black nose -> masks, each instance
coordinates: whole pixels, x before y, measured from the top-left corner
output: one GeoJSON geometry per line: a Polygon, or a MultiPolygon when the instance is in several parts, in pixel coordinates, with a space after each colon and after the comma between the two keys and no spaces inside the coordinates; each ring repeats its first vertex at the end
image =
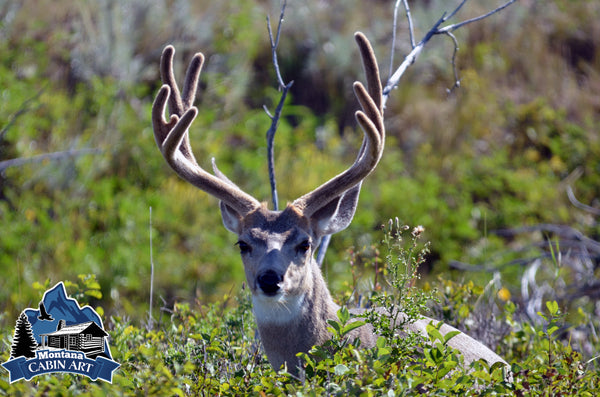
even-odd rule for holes
{"type": "Polygon", "coordinates": [[[278,282],[279,283],[283,281],[283,277],[279,275],[279,274],[272,270],[268,270],[258,276],[257,279],[258,285],[266,295],[272,296],[276,294],[279,290],[278,282]]]}

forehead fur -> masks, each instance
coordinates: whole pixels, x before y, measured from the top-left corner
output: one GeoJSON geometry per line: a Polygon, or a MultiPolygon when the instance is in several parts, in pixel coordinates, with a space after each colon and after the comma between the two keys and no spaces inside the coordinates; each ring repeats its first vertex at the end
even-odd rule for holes
{"type": "Polygon", "coordinates": [[[248,214],[242,220],[242,229],[257,228],[266,229],[278,233],[283,233],[295,227],[298,227],[308,231],[310,227],[308,219],[296,208],[292,205],[288,205],[283,211],[272,211],[267,209],[265,204],[248,214]]]}

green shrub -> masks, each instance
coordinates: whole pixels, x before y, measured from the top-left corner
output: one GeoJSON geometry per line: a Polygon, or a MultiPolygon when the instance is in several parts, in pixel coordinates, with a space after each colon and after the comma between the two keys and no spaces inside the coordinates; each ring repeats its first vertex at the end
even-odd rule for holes
{"type": "MultiPolygon", "coordinates": [[[[300,355],[304,362],[299,379],[282,370],[277,372],[272,369],[261,350],[251,310],[249,291],[243,289],[230,296],[226,294],[221,301],[200,307],[184,303],[177,304],[171,312],[163,311],[152,329],[138,327],[119,317],[111,317],[105,324],[111,336],[110,343],[113,359],[121,364],[114,376],[112,384],[67,374],[59,374],[37,377],[29,382],[20,381],[10,385],[6,380],[0,381],[0,392],[11,395],[99,395],[103,393],[126,395],[313,395],[418,395],[422,394],[449,395],[539,395],[554,394],[592,396],[600,391],[597,358],[586,359],[559,336],[565,317],[555,301],[547,301],[539,324],[516,319],[519,312],[517,305],[508,300],[502,312],[502,321],[509,327],[498,343],[500,352],[511,365],[512,381],[507,381],[507,373],[501,364],[490,366],[483,362],[475,362],[465,368],[461,353],[447,346],[454,333],[442,336],[438,327],[428,326],[428,337],[396,332],[400,324],[392,324],[373,311],[355,322],[345,306],[338,313],[338,321],[330,321],[331,340],[300,355]],[[347,333],[365,321],[372,323],[381,334],[374,348],[360,348],[360,342],[346,339],[347,333]]],[[[378,265],[380,271],[379,286],[370,292],[370,299],[388,310],[402,308],[412,321],[432,304],[440,304],[436,295],[443,291],[449,306],[463,307],[461,311],[449,310],[444,320],[450,323],[460,323],[474,311],[480,297],[468,291],[466,286],[448,283],[422,289],[419,285],[417,269],[428,247],[418,242],[422,232],[420,228],[409,230],[392,221],[385,231],[382,244],[375,247],[385,254],[378,265]]],[[[79,283],[68,286],[69,292],[83,304],[98,297],[98,285],[93,276],[79,276],[79,283]]],[[[33,288],[40,295],[48,287],[47,283],[33,288]]],[[[6,348],[0,357],[4,362],[10,353],[6,348]]],[[[10,340],[5,337],[5,345],[10,347],[10,340]]]]}

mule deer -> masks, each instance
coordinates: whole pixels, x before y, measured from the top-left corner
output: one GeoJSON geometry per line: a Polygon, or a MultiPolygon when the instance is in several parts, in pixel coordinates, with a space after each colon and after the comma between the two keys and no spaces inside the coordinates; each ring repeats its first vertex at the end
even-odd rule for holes
{"type": "MultiPolygon", "coordinates": [[[[356,160],[352,166],[319,187],[292,202],[283,211],[272,211],[253,197],[243,191],[218,170],[213,160],[214,175],[201,168],[193,155],[189,140],[188,130],[199,111],[193,105],[204,56],[200,53],[195,54],[188,68],[181,95],[176,83],[173,71],[174,48],[167,45],[162,54],[160,70],[164,84],[160,89],[152,107],[152,120],[156,142],[166,161],[181,178],[220,200],[220,208],[224,226],[239,237],[238,243],[248,285],[252,295],[253,309],[261,340],[270,363],[276,369],[287,363],[290,372],[296,372],[297,352],[307,352],[313,345],[325,343],[330,337],[327,320],[337,318],[338,305],[333,301],[319,267],[314,258],[314,251],[324,236],[341,231],[349,225],[355,213],[362,181],[377,165],[382,155],[385,135],[383,119],[382,90],[377,63],[369,41],[362,33],[356,33],[356,37],[367,79],[367,89],[359,82],[354,83],[354,91],[362,108],[356,112],[355,116],[364,133],[364,139],[356,160]],[[168,103],[171,116],[168,121],[163,117],[168,103]]],[[[450,340],[450,345],[461,351],[467,363],[482,358],[490,363],[505,362],[487,347],[462,332],[450,340]]],[[[353,330],[349,338],[360,338],[363,347],[374,346],[376,337],[368,325],[353,330]]],[[[424,318],[406,326],[411,330],[423,333],[431,319],[424,318]]],[[[444,324],[441,330],[443,334],[456,329],[444,324]]]]}

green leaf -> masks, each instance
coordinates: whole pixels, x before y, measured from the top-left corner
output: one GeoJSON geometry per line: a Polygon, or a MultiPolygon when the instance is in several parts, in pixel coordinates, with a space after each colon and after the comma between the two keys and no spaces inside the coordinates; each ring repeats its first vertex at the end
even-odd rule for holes
{"type": "Polygon", "coordinates": [[[426,359],[426,360],[432,364],[436,364],[436,363],[432,354],[431,349],[425,349],[424,352],[423,352],[426,359]]]}
{"type": "Polygon", "coordinates": [[[349,321],[350,317],[350,314],[348,310],[345,306],[342,306],[337,312],[338,319],[339,319],[341,324],[345,324],[349,321]]]}
{"type": "Polygon", "coordinates": [[[327,320],[328,324],[329,322],[330,327],[329,327],[332,332],[339,335],[340,334],[342,329],[342,325],[338,322],[334,320],[327,320]]]}
{"type": "Polygon", "coordinates": [[[451,339],[455,336],[462,333],[461,332],[457,330],[455,331],[451,331],[445,334],[444,337],[444,344],[447,344],[450,340],[451,339]]]}
{"type": "Polygon", "coordinates": [[[335,366],[334,371],[335,375],[336,375],[340,376],[346,374],[348,371],[349,373],[349,368],[343,364],[339,364],[335,366]]]}
{"type": "Polygon", "coordinates": [[[538,311],[537,314],[542,318],[547,321],[548,321],[548,318],[540,311],[538,311]]]}
{"type": "Polygon", "coordinates": [[[341,332],[342,337],[343,336],[347,334],[353,330],[360,327],[364,325],[366,323],[363,321],[357,321],[359,320],[348,323],[344,326],[341,332]]]}
{"type": "Polygon", "coordinates": [[[172,387],[171,389],[171,393],[178,396],[184,397],[185,395],[185,394],[182,389],[181,389],[177,387],[172,387]]]}
{"type": "Polygon", "coordinates": [[[553,326],[552,326],[547,329],[547,334],[550,336],[551,335],[559,329],[559,327],[555,325],[553,326]]]}
{"type": "Polygon", "coordinates": [[[443,377],[445,376],[452,370],[456,367],[457,363],[456,361],[446,361],[441,364],[439,369],[438,371],[438,375],[439,377],[443,377]]]}
{"type": "Polygon", "coordinates": [[[386,357],[390,355],[390,350],[389,350],[386,348],[378,348],[377,351],[377,358],[380,359],[384,357],[386,357]]]}
{"type": "Polygon", "coordinates": [[[547,301],[546,304],[546,306],[551,316],[557,316],[559,313],[559,307],[557,302],[555,301],[547,301]]]}
{"type": "Polygon", "coordinates": [[[429,337],[432,342],[439,341],[444,341],[444,337],[443,336],[437,327],[441,327],[441,323],[435,326],[430,322],[426,327],[426,330],[429,337]]]}
{"type": "Polygon", "coordinates": [[[87,290],[86,292],[85,290],[85,295],[91,296],[97,299],[101,299],[102,298],[102,294],[101,291],[97,290],[87,290]]]}

